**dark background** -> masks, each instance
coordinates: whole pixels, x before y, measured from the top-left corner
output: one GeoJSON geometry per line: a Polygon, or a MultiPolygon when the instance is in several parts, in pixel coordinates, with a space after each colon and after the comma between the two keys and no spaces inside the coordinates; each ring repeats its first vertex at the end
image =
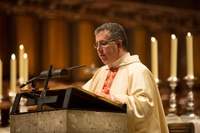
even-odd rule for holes
{"type": "Polygon", "coordinates": [[[4,95],[6,95],[9,89],[10,69],[10,58],[12,53],[15,53],[18,59],[19,44],[23,44],[28,55],[29,59],[29,79],[39,75],[41,71],[47,70],[51,63],[54,69],[60,69],[83,64],[87,64],[86,68],[78,69],[70,72],[68,76],[60,78],[50,79],[54,82],[49,86],[55,86],[74,83],[81,85],[91,78],[92,74],[85,73],[85,69],[89,69],[93,63],[97,67],[103,65],[97,56],[96,52],[93,47],[94,39],[94,31],[96,27],[103,23],[112,21],[123,25],[128,35],[130,53],[139,55],[142,62],[151,70],[151,60],[150,39],[153,35],[158,41],[159,69],[159,78],[161,81],[159,85],[161,96],[166,113],[168,114],[170,89],[168,79],[170,75],[170,48],[171,34],[175,34],[178,39],[178,61],[177,76],[180,80],[176,88],[178,112],[179,115],[186,113],[188,88],[186,82],[183,78],[187,75],[186,46],[186,38],[187,32],[191,32],[193,36],[194,70],[194,76],[198,77],[195,81],[193,88],[195,99],[195,111],[199,116],[200,112],[200,99],[198,96],[200,93],[200,68],[199,70],[200,62],[200,47],[199,43],[200,37],[200,0],[122,0],[37,0],[0,0],[0,58],[3,62],[4,95]]]}

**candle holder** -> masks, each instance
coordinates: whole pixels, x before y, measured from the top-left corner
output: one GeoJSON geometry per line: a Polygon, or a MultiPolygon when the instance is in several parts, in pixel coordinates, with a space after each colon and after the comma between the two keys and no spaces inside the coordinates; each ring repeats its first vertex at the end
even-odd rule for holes
{"type": "MultiPolygon", "coordinates": [[[[2,102],[3,96],[0,94],[0,105],[2,102]]],[[[1,108],[0,110],[0,121],[1,119],[1,108]]]]}
{"type": "Polygon", "coordinates": [[[26,105],[27,99],[26,99],[22,97],[20,100],[19,106],[20,104],[19,112],[21,113],[28,112],[28,109],[26,105]]]}
{"type": "Polygon", "coordinates": [[[0,104],[2,101],[3,97],[0,93],[0,104]]]}
{"type": "Polygon", "coordinates": [[[23,78],[19,78],[18,81],[19,85],[23,84],[24,83],[24,79],[23,78]]]}
{"type": "MultiPolygon", "coordinates": [[[[0,105],[2,102],[3,96],[0,94],[0,105]]],[[[0,110],[0,121],[1,119],[1,108],[0,110]]]]}
{"type": "Polygon", "coordinates": [[[162,81],[157,78],[155,78],[155,81],[158,86],[159,86],[159,85],[161,82],[162,81]]]}
{"type": "Polygon", "coordinates": [[[184,79],[186,80],[187,88],[189,89],[187,99],[187,112],[186,114],[181,116],[181,118],[192,119],[196,118],[197,117],[195,113],[194,112],[194,99],[193,88],[194,82],[197,78],[192,75],[190,76],[185,76],[184,79]]]}
{"type": "Polygon", "coordinates": [[[16,93],[11,91],[10,93],[9,91],[9,96],[11,99],[12,104],[13,103],[16,95],[16,93]]]}
{"type": "Polygon", "coordinates": [[[8,93],[8,94],[11,99],[12,104],[13,103],[15,99],[16,93],[11,91],[11,92],[8,93]]]}
{"type": "Polygon", "coordinates": [[[169,110],[169,114],[167,116],[168,119],[178,119],[179,118],[177,114],[176,116],[176,109],[177,105],[176,96],[175,90],[177,85],[177,82],[180,80],[176,77],[169,77],[168,79],[169,85],[171,89],[171,92],[169,102],[169,106],[170,106],[169,110]]]}
{"type": "MultiPolygon", "coordinates": [[[[19,106],[20,104],[19,111],[20,112],[27,112],[28,111],[26,105],[25,105],[27,100],[25,98],[21,98],[20,101],[19,106]]],[[[9,92],[9,96],[11,99],[11,103],[13,104],[15,100],[16,94],[15,92],[9,92]]],[[[12,107],[11,105],[11,109],[12,111],[12,107]]]]}
{"type": "Polygon", "coordinates": [[[98,67],[96,67],[94,63],[92,63],[90,68],[85,69],[84,72],[84,73],[88,74],[92,74],[92,75],[97,71],[98,67]]]}

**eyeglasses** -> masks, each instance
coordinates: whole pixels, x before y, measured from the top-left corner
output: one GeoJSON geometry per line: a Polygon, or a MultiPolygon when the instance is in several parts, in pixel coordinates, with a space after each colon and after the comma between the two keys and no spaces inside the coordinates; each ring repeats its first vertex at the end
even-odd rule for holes
{"type": "Polygon", "coordinates": [[[114,40],[102,40],[98,42],[97,41],[94,45],[95,50],[96,49],[100,46],[102,47],[106,47],[109,43],[110,42],[116,41],[114,40]]]}

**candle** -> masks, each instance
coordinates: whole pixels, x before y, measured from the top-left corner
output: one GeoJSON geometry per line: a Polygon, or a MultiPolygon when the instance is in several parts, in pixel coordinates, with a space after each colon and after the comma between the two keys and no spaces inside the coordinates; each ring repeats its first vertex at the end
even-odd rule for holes
{"type": "Polygon", "coordinates": [[[171,66],[170,71],[171,69],[170,76],[170,77],[175,78],[177,75],[177,39],[175,35],[173,33],[171,36],[171,66]]]}
{"type": "Polygon", "coordinates": [[[3,82],[2,80],[3,74],[3,64],[1,60],[0,58],[0,99],[2,95],[3,86],[3,82]]]}
{"type": "Polygon", "coordinates": [[[20,45],[19,50],[19,81],[21,85],[24,81],[24,57],[23,59],[24,51],[24,46],[22,45],[20,45]]]}
{"type": "Polygon", "coordinates": [[[11,56],[10,65],[11,63],[10,72],[10,88],[11,92],[16,93],[16,58],[15,54],[12,54],[11,56]]]}
{"type": "Polygon", "coordinates": [[[186,38],[186,45],[187,59],[187,76],[194,76],[193,73],[193,38],[190,32],[188,32],[186,38]]]}
{"type": "MultiPolygon", "coordinates": [[[[28,80],[28,57],[27,53],[24,53],[23,57],[24,59],[24,81],[27,82],[28,80]]],[[[27,86],[23,87],[26,89],[27,89],[27,86]]]]}
{"type": "Polygon", "coordinates": [[[151,39],[151,60],[152,58],[151,62],[152,60],[151,64],[152,74],[153,74],[155,79],[158,79],[158,54],[157,49],[158,51],[157,41],[153,36],[151,39]]]}

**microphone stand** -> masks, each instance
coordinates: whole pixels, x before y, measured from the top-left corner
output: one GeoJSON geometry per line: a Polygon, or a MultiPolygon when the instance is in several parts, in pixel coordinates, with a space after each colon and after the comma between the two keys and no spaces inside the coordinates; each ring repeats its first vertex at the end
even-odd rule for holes
{"type": "Polygon", "coordinates": [[[35,77],[31,79],[25,83],[24,83],[21,85],[20,86],[20,90],[24,91],[21,89],[22,88],[28,84],[32,83],[31,84],[31,86],[32,90],[33,91],[29,92],[37,96],[39,95],[36,93],[37,88],[36,90],[36,84],[37,80],[41,77],[40,76],[36,76],[38,77],[35,77]]]}
{"type": "Polygon", "coordinates": [[[45,97],[46,95],[47,90],[49,89],[48,86],[49,79],[51,75],[52,65],[50,65],[47,76],[45,81],[44,88],[44,89],[41,94],[40,97],[45,97]]]}
{"type": "Polygon", "coordinates": [[[47,90],[49,89],[48,86],[49,79],[51,76],[52,65],[50,65],[47,76],[46,77],[45,83],[44,86],[44,90],[41,92],[40,97],[39,99],[38,97],[38,105],[36,109],[36,111],[41,111],[43,106],[43,104],[48,103],[55,102],[57,100],[57,96],[52,96],[46,97],[47,90]]]}
{"type": "Polygon", "coordinates": [[[35,77],[31,79],[25,83],[24,82],[21,86],[20,84],[20,88],[22,88],[28,84],[32,83],[31,84],[33,85],[31,85],[33,89],[36,89],[36,81],[41,77],[38,76],[36,77],[35,77]]]}

